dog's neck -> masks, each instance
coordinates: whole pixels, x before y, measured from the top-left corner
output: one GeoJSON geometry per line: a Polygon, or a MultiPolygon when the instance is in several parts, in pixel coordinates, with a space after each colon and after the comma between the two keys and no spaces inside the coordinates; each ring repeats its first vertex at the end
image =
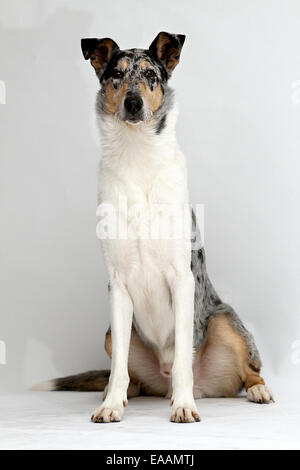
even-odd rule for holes
{"type": "Polygon", "coordinates": [[[126,165],[132,167],[139,167],[145,171],[151,166],[164,165],[171,160],[175,158],[177,148],[177,144],[175,132],[175,128],[178,112],[175,102],[171,109],[165,114],[164,127],[159,133],[157,127],[157,120],[154,116],[150,121],[136,125],[129,124],[121,121],[114,116],[106,114],[100,114],[98,117],[98,124],[101,135],[102,158],[101,165],[105,167],[109,167],[117,169],[126,165]]]}

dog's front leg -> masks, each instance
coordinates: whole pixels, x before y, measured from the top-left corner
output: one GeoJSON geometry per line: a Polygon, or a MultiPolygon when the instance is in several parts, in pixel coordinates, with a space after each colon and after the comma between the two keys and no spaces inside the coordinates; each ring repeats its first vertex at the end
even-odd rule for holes
{"type": "Polygon", "coordinates": [[[173,305],[175,317],[175,350],[173,367],[172,372],[172,383],[173,391],[171,403],[172,407],[171,421],[181,423],[200,421],[193,395],[193,372],[192,368],[193,356],[193,330],[194,308],[194,279],[191,271],[173,274],[170,284],[173,305]]]}
{"type": "Polygon", "coordinates": [[[91,418],[93,422],[115,422],[121,420],[124,412],[124,408],[127,404],[127,391],[129,383],[128,366],[128,355],[131,332],[133,310],[133,306],[128,291],[122,282],[118,279],[115,279],[110,282],[110,314],[112,341],[112,364],[110,377],[106,397],[102,404],[95,410],[91,418]]]}

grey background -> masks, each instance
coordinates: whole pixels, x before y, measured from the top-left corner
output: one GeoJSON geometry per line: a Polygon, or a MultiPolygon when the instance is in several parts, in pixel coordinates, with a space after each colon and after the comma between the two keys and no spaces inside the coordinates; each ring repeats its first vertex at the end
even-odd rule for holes
{"type": "Polygon", "coordinates": [[[99,147],[93,107],[98,84],[91,67],[81,58],[80,37],[112,37],[122,47],[147,47],[160,30],[187,34],[181,62],[172,79],[180,106],[178,138],[188,161],[189,181],[192,203],[205,203],[205,241],[210,275],[223,298],[231,303],[254,333],[265,364],[265,374],[275,389],[280,386],[290,390],[299,383],[300,366],[297,353],[300,336],[299,303],[299,245],[300,65],[299,54],[300,32],[300,1],[236,0],[169,1],[37,0],[0,0],[0,79],[6,84],[6,104],[0,104],[0,171],[1,255],[0,339],[6,343],[7,365],[0,365],[0,390],[21,389],[54,376],[110,366],[103,349],[104,334],[108,324],[107,279],[100,248],[95,235],[96,188],[99,147]]]}

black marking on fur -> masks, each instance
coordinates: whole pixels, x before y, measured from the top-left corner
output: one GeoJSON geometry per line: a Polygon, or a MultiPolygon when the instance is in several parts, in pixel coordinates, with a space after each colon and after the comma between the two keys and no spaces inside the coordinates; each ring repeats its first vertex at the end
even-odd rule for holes
{"type": "Polygon", "coordinates": [[[160,134],[165,127],[166,125],[166,115],[163,115],[161,119],[160,119],[156,128],[156,134],[160,134]]]}
{"type": "Polygon", "coordinates": [[[198,258],[201,262],[202,264],[204,261],[204,256],[203,251],[201,248],[198,252],[198,258]]]}

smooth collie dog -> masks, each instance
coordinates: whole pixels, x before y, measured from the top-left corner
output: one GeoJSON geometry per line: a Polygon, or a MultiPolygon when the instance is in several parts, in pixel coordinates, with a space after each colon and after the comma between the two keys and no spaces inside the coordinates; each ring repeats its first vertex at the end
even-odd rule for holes
{"type": "Polygon", "coordinates": [[[167,83],[179,61],[185,35],[160,32],[148,49],[120,49],[113,39],[82,39],[81,44],[84,57],[93,66],[100,83],[96,104],[97,120],[101,135],[102,153],[99,188],[99,210],[110,208],[114,214],[108,228],[109,236],[100,236],[109,277],[110,325],[105,338],[105,348],[112,361],[111,371],[94,371],[50,381],[34,388],[53,390],[103,390],[104,401],[92,414],[92,420],[95,424],[121,421],[128,398],[140,395],[151,395],[171,398],[171,422],[190,423],[201,420],[194,400],[203,397],[235,397],[245,386],[248,400],[259,403],[270,403],[274,398],[260,375],[261,361],[252,336],[246,329],[233,309],[222,301],[213,287],[207,274],[204,249],[202,245],[196,249],[192,246],[192,235],[197,232],[195,216],[190,209],[183,236],[171,237],[145,235],[150,226],[164,225],[169,228],[184,207],[189,205],[185,159],[178,146],[175,133],[177,111],[174,93],[167,83]],[[175,217],[171,217],[163,209],[176,207],[175,217]],[[126,237],[119,225],[125,226],[126,237]]]}

